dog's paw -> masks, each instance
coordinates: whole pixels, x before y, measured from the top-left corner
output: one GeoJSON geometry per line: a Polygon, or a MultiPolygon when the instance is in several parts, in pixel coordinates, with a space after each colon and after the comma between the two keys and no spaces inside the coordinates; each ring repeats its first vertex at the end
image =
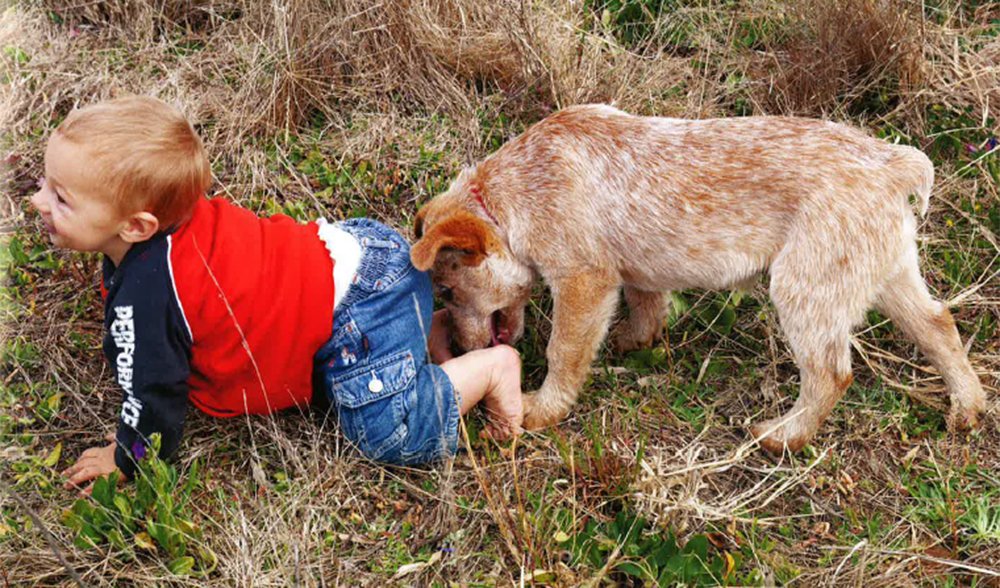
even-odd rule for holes
{"type": "Polygon", "coordinates": [[[540,402],[537,392],[522,394],[522,399],[524,410],[524,418],[522,424],[522,428],[529,431],[543,429],[553,424],[559,420],[558,416],[554,417],[545,410],[545,404],[540,402]]]}
{"type": "Polygon", "coordinates": [[[781,455],[786,448],[793,452],[797,452],[802,449],[809,440],[807,436],[800,433],[789,435],[787,424],[777,425],[783,419],[773,419],[750,426],[750,433],[766,451],[775,455],[781,455]]]}
{"type": "Polygon", "coordinates": [[[953,406],[948,415],[946,420],[949,431],[956,433],[969,431],[978,428],[980,423],[979,418],[982,411],[976,408],[960,406],[953,406]]]}
{"type": "Polygon", "coordinates": [[[652,345],[652,339],[646,339],[638,337],[632,330],[623,326],[619,326],[610,336],[610,340],[611,346],[614,352],[619,355],[638,350],[647,348],[652,345]]]}

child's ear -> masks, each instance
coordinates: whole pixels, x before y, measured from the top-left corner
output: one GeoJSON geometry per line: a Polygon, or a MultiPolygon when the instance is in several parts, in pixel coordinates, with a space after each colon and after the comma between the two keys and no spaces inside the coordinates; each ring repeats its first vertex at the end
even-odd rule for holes
{"type": "Polygon", "coordinates": [[[137,243],[147,240],[157,233],[160,227],[157,217],[150,213],[145,211],[141,211],[133,214],[127,219],[126,223],[119,234],[122,240],[131,243],[137,243]]]}

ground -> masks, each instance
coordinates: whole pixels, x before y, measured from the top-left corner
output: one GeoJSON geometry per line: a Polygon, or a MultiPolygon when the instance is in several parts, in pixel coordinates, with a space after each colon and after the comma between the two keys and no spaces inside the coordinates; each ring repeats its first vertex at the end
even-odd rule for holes
{"type": "MultiPolygon", "coordinates": [[[[722,0],[629,0],[531,3],[410,0],[374,5],[360,0],[112,2],[14,2],[0,17],[3,190],[0,261],[5,273],[0,310],[0,579],[7,585],[537,585],[750,584],[995,585],[1000,577],[1000,426],[995,394],[1000,386],[1000,160],[995,110],[1000,101],[1000,6],[989,2],[853,0],[836,3],[722,0]],[[215,191],[261,213],[285,213],[299,219],[374,216],[410,235],[413,213],[467,166],[561,106],[608,101],[635,113],[693,117],[792,114],[848,122],[884,139],[919,146],[933,159],[937,174],[930,210],[920,225],[921,266],[933,293],[949,305],[990,400],[980,429],[957,436],[943,426],[947,403],[940,377],[890,323],[873,311],[854,337],[854,383],[812,443],[800,454],[774,458],[747,441],[748,424],[784,413],[797,395],[798,375],[767,297],[766,276],[746,292],[675,292],[666,337],[652,349],[621,356],[603,348],[577,407],[561,425],[501,445],[479,439],[480,416],[465,420],[467,450],[452,462],[421,468],[382,467],[363,460],[330,422],[306,413],[216,421],[192,411],[177,463],[146,462],[143,482],[116,490],[105,483],[86,501],[62,489],[58,473],[113,426],[120,399],[100,354],[102,310],[97,287],[98,257],[52,250],[27,202],[40,172],[45,138],[73,106],[128,93],[154,94],[177,105],[194,121],[212,156],[215,191]]],[[[551,302],[539,285],[521,350],[528,390],[543,379],[551,302]]]]}

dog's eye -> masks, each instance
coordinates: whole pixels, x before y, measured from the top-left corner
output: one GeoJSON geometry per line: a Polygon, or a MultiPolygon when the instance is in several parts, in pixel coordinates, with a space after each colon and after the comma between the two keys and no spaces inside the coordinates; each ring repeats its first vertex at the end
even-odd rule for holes
{"type": "Polygon", "coordinates": [[[439,292],[440,297],[447,302],[453,302],[454,296],[452,289],[448,287],[442,287],[439,292]]]}

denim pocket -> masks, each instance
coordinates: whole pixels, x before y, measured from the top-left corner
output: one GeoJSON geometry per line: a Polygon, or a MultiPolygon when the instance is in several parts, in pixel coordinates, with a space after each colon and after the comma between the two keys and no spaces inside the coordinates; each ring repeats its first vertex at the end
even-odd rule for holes
{"type": "Polygon", "coordinates": [[[414,359],[410,352],[404,351],[374,363],[360,367],[341,376],[334,377],[330,387],[335,401],[338,405],[341,423],[344,433],[365,455],[374,460],[393,461],[408,433],[406,422],[408,396],[405,392],[413,386],[416,373],[414,359]]]}
{"type": "Polygon", "coordinates": [[[416,373],[413,355],[407,350],[366,365],[362,365],[341,375],[333,375],[330,388],[337,403],[347,408],[357,408],[390,396],[404,390],[411,384],[416,373]]]}
{"type": "Polygon", "coordinates": [[[352,367],[367,360],[368,352],[364,337],[353,318],[346,314],[347,310],[335,311],[345,313],[343,323],[334,333],[330,340],[322,351],[327,363],[327,368],[336,368],[340,370],[352,370],[352,367]]]}

